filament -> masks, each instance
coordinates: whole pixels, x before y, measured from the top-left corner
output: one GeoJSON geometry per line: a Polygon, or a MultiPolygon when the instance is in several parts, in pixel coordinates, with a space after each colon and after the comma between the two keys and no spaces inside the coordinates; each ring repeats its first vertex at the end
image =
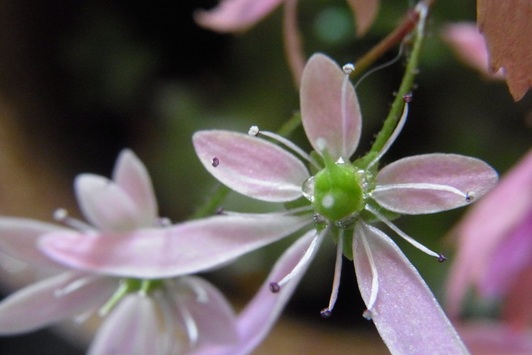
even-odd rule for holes
{"type": "Polygon", "coordinates": [[[362,223],[360,230],[360,237],[362,241],[363,246],[367,255],[370,268],[372,275],[372,282],[371,287],[370,298],[367,305],[369,314],[368,316],[371,316],[372,310],[376,301],[379,289],[379,283],[378,270],[375,263],[371,250],[367,241],[365,232],[364,228],[370,228],[366,224],[362,223]]]}
{"type": "Polygon", "coordinates": [[[378,162],[391,146],[394,142],[401,131],[406,121],[408,114],[409,110],[409,106],[407,102],[405,103],[402,114],[397,125],[394,130],[392,134],[387,141],[378,154],[369,164],[366,169],[368,169],[376,163],[378,162]]]}
{"type": "Polygon", "coordinates": [[[398,189],[408,189],[429,190],[450,192],[465,198],[466,200],[471,198],[471,193],[467,194],[454,187],[448,185],[427,183],[402,183],[398,184],[377,185],[373,191],[378,192],[391,190],[398,189]]]}
{"type": "Polygon", "coordinates": [[[273,293],[277,293],[281,290],[282,286],[289,282],[290,280],[299,275],[302,270],[310,261],[312,257],[316,252],[324,237],[330,229],[329,226],[321,232],[316,234],[311,242],[310,246],[308,247],[303,256],[298,262],[292,270],[279,281],[270,283],[270,289],[273,293]]]}
{"type": "Polygon", "coordinates": [[[320,312],[322,317],[326,318],[330,316],[333,309],[337,300],[338,295],[341,276],[342,263],[343,249],[343,243],[344,237],[343,239],[344,230],[341,230],[341,233],[338,239],[336,258],[332,289],[329,302],[328,307],[324,309],[320,312]]]}
{"type": "Polygon", "coordinates": [[[366,205],[365,209],[373,214],[381,221],[387,225],[387,226],[412,245],[423,252],[431,256],[438,258],[439,262],[443,257],[444,259],[443,255],[437,253],[429,249],[409,236],[398,228],[385,217],[370,206],[366,205]]]}
{"type": "Polygon", "coordinates": [[[249,131],[248,134],[255,136],[260,134],[264,136],[268,137],[280,143],[294,152],[314,166],[317,169],[322,169],[313,158],[292,142],[278,134],[272,132],[259,130],[258,126],[252,126],[249,131]]]}

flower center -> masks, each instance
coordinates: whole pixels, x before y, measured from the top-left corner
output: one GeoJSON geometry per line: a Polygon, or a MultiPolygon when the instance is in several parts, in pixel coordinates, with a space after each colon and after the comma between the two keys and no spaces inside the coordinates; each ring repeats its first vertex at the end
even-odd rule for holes
{"type": "Polygon", "coordinates": [[[307,184],[312,184],[312,193],[307,198],[311,201],[316,212],[331,221],[335,222],[362,211],[365,205],[363,189],[364,179],[350,163],[339,162],[333,163],[328,157],[324,157],[326,167],[317,173],[307,184]]]}

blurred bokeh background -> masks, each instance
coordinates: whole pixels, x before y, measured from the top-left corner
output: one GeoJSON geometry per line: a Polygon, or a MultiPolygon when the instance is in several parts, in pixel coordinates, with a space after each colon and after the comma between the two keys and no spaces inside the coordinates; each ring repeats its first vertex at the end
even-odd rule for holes
{"type": "MultiPolygon", "coordinates": [[[[161,214],[175,221],[185,220],[211,194],[217,183],[203,170],[193,151],[190,135],[198,129],[219,128],[246,132],[250,125],[276,131],[299,107],[298,98],[283,52],[280,8],[245,34],[219,35],[200,28],[193,22],[193,10],[215,6],[216,0],[180,1],[168,2],[20,0],[0,2],[0,214],[52,220],[53,209],[64,206],[77,215],[71,182],[77,173],[91,172],[109,176],[118,152],[125,147],[132,148],[149,168],[159,201],[161,214]]],[[[431,17],[409,119],[403,132],[383,161],[424,153],[445,152],[469,155],[484,159],[503,174],[530,148],[532,126],[531,95],[514,104],[504,81],[491,81],[462,64],[440,36],[442,26],[453,21],[475,21],[475,0],[438,1],[431,17]]],[[[345,262],[339,300],[332,317],[323,321],[318,312],[328,304],[334,266],[334,247],[332,241],[323,248],[289,305],[284,320],[258,352],[284,354],[334,352],[387,352],[371,323],[360,317],[364,307],[359,295],[351,263],[345,262]]],[[[339,63],[353,62],[398,25],[412,1],[382,1],[377,20],[365,37],[356,38],[351,9],[341,0],[300,1],[299,16],[307,56],[318,50],[331,56],[339,63]]],[[[356,154],[364,154],[379,129],[403,75],[403,60],[369,76],[357,88],[364,120],[362,142],[356,154]]],[[[294,238],[249,255],[235,264],[207,276],[233,300],[240,308],[258,287],[279,254],[294,238]]],[[[404,217],[396,222],[407,233],[428,246],[452,256],[453,250],[451,228],[466,209],[462,209],[433,215],[404,217]]],[[[84,352],[85,344],[77,338],[45,330],[22,336],[0,338],[0,354],[76,354],[84,352]]],[[[390,233],[440,298],[449,263],[439,264],[390,233]]],[[[34,276],[1,271],[3,295],[8,294],[34,276]]],[[[227,209],[264,211],[263,205],[234,194],[227,199],[227,209]]],[[[305,148],[310,148],[300,128],[290,138],[305,148]]],[[[397,48],[378,61],[382,64],[396,56],[397,48]]]]}

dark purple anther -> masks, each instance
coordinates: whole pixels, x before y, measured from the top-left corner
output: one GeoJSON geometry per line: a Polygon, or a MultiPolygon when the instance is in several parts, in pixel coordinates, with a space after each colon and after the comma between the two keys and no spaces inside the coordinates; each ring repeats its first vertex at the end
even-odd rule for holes
{"type": "Polygon", "coordinates": [[[269,285],[270,290],[272,293],[276,293],[280,292],[281,287],[280,286],[277,282],[271,282],[269,285]]]}
{"type": "Polygon", "coordinates": [[[443,253],[440,253],[438,257],[438,262],[442,263],[443,262],[447,260],[447,259],[443,253]]]}
{"type": "Polygon", "coordinates": [[[403,96],[403,101],[407,103],[409,103],[413,100],[413,96],[411,92],[408,93],[404,95],[403,96]]]}
{"type": "Polygon", "coordinates": [[[329,308],[325,308],[320,311],[320,316],[325,319],[329,318],[332,314],[331,310],[327,309],[329,308]]]}
{"type": "Polygon", "coordinates": [[[213,157],[212,161],[212,165],[213,167],[217,167],[219,164],[220,163],[218,158],[217,157],[213,157]]]}

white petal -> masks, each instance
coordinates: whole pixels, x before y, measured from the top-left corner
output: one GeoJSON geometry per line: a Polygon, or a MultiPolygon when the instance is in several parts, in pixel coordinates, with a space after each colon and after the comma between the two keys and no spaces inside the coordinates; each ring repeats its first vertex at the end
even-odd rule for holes
{"type": "Polygon", "coordinates": [[[50,232],[59,231],[69,231],[61,226],[30,219],[17,218],[11,217],[0,217],[0,249],[10,255],[24,262],[49,268],[61,268],[59,265],[44,254],[38,248],[38,239],[43,235],[50,232]]]}
{"type": "Polygon", "coordinates": [[[405,214],[421,214],[437,212],[463,206],[479,198],[493,188],[497,182],[497,173],[486,163],[478,159],[460,155],[435,153],[431,154],[419,155],[401,159],[384,167],[377,175],[377,186],[372,196],[380,205],[392,211],[405,214]]]}
{"type": "Polygon", "coordinates": [[[158,215],[157,208],[157,204],[150,177],[146,168],[137,156],[130,149],[124,149],[120,154],[117,160],[113,174],[113,179],[129,196],[136,204],[140,212],[142,223],[147,226],[154,222],[158,215]]]}
{"type": "Polygon", "coordinates": [[[92,311],[108,299],[116,287],[116,282],[109,278],[95,276],[77,272],[68,272],[33,284],[9,296],[0,303],[0,334],[7,335],[27,332],[50,325],[61,320],[69,318],[88,311],[92,311]]]}
{"type": "Polygon", "coordinates": [[[271,329],[280,316],[286,304],[292,295],[310,262],[314,257],[316,253],[312,254],[304,268],[299,274],[282,287],[279,293],[272,293],[270,289],[270,282],[279,280],[287,274],[297,265],[315,237],[316,231],[313,230],[308,232],[294,243],[281,257],[276,263],[272,271],[269,275],[259,291],[238,317],[238,327],[240,340],[237,344],[230,346],[204,346],[192,353],[195,355],[239,355],[250,354],[268,334],[271,329]]]}
{"type": "Polygon", "coordinates": [[[149,297],[137,294],[130,294],[122,299],[116,307],[107,317],[99,329],[88,353],[92,355],[144,354],[163,355],[168,353],[165,350],[160,348],[159,337],[165,331],[160,321],[157,306],[153,300],[149,297]]]}
{"type": "Polygon", "coordinates": [[[300,94],[302,123],[308,138],[314,149],[320,154],[325,148],[333,159],[343,158],[347,160],[354,153],[359,141],[361,130],[361,115],[357,97],[353,87],[347,76],[337,64],[325,55],[319,53],[311,56],[304,69],[301,84],[300,94]]]}
{"type": "Polygon", "coordinates": [[[356,228],[353,253],[356,274],[360,291],[366,304],[370,302],[374,271],[372,272],[370,260],[372,257],[378,273],[378,291],[374,305],[371,311],[375,325],[385,343],[393,354],[468,354],[467,350],[430,290],[417,271],[391,239],[379,230],[371,226],[358,224],[356,228]],[[371,256],[367,254],[362,242],[363,233],[369,246],[371,256]]]}
{"type": "Polygon", "coordinates": [[[161,278],[182,275],[202,271],[222,265],[246,253],[278,240],[296,231],[312,221],[308,216],[288,216],[280,214],[249,215],[243,214],[234,216],[215,216],[210,218],[188,222],[165,228],[141,230],[129,233],[50,233],[41,240],[41,247],[44,252],[59,263],[84,270],[122,276],[142,278],[161,278]]]}
{"type": "Polygon", "coordinates": [[[143,213],[132,198],[116,183],[104,177],[91,174],[81,174],[76,177],[75,182],[75,190],[80,208],[87,220],[100,229],[107,231],[118,231],[131,230],[141,227],[146,227],[143,213]]]}
{"type": "Polygon", "coordinates": [[[213,131],[197,131],[192,138],[198,156],[205,167],[213,176],[232,189],[247,196],[265,201],[278,202],[286,202],[302,197],[301,187],[309,175],[307,170],[301,161],[285,150],[265,140],[244,134],[226,131],[213,131]],[[213,159],[216,159],[217,164],[213,164],[213,159]]]}

